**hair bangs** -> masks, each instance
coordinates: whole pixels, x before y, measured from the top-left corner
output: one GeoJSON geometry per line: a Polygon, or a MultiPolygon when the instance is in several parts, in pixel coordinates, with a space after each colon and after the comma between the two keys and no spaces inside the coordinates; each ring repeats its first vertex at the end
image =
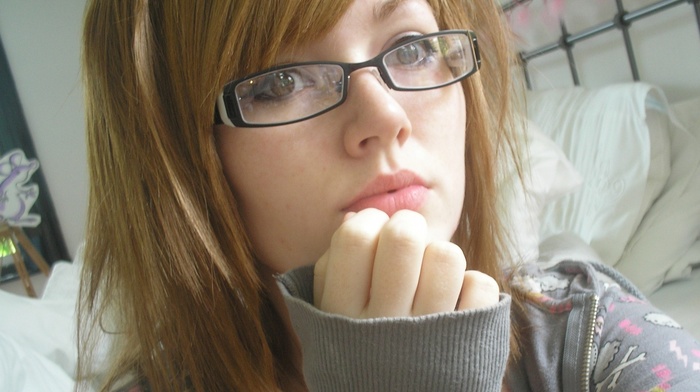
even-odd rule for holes
{"type": "Polygon", "coordinates": [[[276,64],[282,52],[289,52],[300,46],[326,35],[341,18],[353,0],[339,0],[331,2],[320,0],[290,0],[288,1],[256,1],[247,3],[245,7],[237,9],[233,26],[245,26],[245,30],[234,29],[229,32],[228,43],[229,53],[227,53],[228,63],[225,67],[228,71],[228,81],[272,66],[276,64]],[[253,19],[256,23],[249,23],[253,19]]]}

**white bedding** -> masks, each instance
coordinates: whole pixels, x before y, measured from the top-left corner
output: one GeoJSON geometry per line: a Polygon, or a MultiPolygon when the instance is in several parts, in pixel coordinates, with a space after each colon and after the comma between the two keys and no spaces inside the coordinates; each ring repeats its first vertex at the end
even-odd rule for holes
{"type": "MultiPolygon", "coordinates": [[[[692,333],[700,340],[700,236],[697,236],[684,253],[674,274],[681,276],[679,280],[667,282],[656,291],[649,296],[650,301],[664,311],[692,333]]],[[[673,104],[671,107],[673,114],[678,122],[697,137],[700,138],[700,97],[673,104]]],[[[700,204],[696,199],[696,203],[700,204]]]]}
{"type": "MultiPolygon", "coordinates": [[[[567,196],[550,198],[545,206],[540,205],[533,213],[538,214],[539,236],[543,240],[538,251],[540,263],[547,264],[565,259],[594,260],[613,266],[634,282],[648,297],[651,302],[700,339],[700,97],[670,105],[660,89],[643,83],[630,83],[595,89],[573,88],[530,93],[528,97],[529,119],[559,146],[583,179],[581,190],[573,189],[567,196]]],[[[535,177],[553,175],[533,165],[531,175],[535,177]]],[[[547,180],[565,184],[567,177],[547,180]]],[[[564,170],[559,175],[567,176],[564,170]]]]}
{"type": "Polygon", "coordinates": [[[77,359],[77,352],[74,335],[74,319],[78,288],[79,265],[73,263],[59,262],[54,264],[51,274],[41,299],[19,296],[0,290],[0,308],[4,314],[0,321],[0,391],[15,392],[65,392],[74,390],[74,375],[77,359]]]}
{"type": "Polygon", "coordinates": [[[546,205],[540,216],[540,237],[544,238],[563,232],[576,233],[600,255],[603,262],[614,267],[631,279],[644,292],[649,295],[665,283],[688,276],[692,266],[700,264],[700,248],[697,243],[700,232],[700,124],[697,118],[698,100],[670,107],[660,89],[643,83],[628,83],[595,89],[573,88],[535,92],[528,95],[528,115],[562,150],[584,179],[581,189],[546,205]]]}

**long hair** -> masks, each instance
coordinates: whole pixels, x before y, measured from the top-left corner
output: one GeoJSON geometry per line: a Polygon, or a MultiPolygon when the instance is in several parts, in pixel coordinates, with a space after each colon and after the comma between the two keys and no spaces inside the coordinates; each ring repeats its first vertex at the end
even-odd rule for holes
{"type": "MultiPolygon", "coordinates": [[[[86,242],[79,308],[79,355],[78,378],[82,386],[96,382],[101,390],[115,389],[122,380],[132,377],[145,379],[153,390],[247,390],[304,389],[301,373],[290,358],[295,339],[280,333],[281,318],[272,310],[236,201],[224,176],[213,138],[213,107],[225,82],[273,64],[282,46],[293,47],[329,32],[352,1],[306,0],[284,1],[232,0],[193,1],[189,0],[91,0],[86,10],[83,43],[83,70],[86,100],[88,159],[90,186],[86,242]]],[[[472,267],[500,279],[501,238],[494,181],[499,152],[511,139],[508,135],[510,58],[498,11],[494,1],[430,0],[441,29],[469,27],[478,33],[484,60],[481,72],[464,82],[468,113],[466,161],[467,185],[463,217],[457,237],[472,267]]]]}

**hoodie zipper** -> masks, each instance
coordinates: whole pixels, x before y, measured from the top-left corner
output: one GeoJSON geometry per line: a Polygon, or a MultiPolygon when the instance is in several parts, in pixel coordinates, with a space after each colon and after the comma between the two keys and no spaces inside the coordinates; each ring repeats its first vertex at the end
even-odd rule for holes
{"type": "Polygon", "coordinates": [[[595,293],[590,298],[590,305],[587,320],[584,352],[583,363],[583,368],[581,374],[581,382],[580,387],[582,392],[588,392],[590,384],[590,376],[592,364],[591,363],[593,352],[593,344],[595,333],[595,326],[598,306],[599,298],[595,293]]]}

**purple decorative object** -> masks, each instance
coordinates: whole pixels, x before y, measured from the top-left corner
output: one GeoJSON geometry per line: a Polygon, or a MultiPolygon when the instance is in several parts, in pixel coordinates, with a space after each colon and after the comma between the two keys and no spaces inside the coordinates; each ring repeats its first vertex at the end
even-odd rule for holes
{"type": "Polygon", "coordinates": [[[15,149],[8,152],[0,158],[0,218],[4,220],[9,224],[13,226],[30,227],[35,227],[41,222],[41,218],[38,214],[28,213],[37,199],[39,194],[39,190],[38,185],[27,183],[32,175],[39,167],[39,162],[35,159],[27,159],[24,152],[19,149],[15,149]]]}

